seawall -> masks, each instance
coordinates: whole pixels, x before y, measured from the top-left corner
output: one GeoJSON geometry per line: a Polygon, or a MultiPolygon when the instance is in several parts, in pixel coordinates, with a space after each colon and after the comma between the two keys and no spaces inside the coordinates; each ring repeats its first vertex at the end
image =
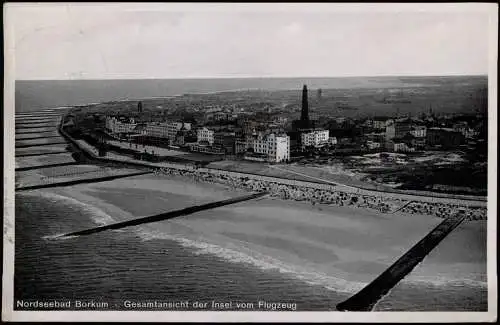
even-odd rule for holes
{"type": "Polygon", "coordinates": [[[90,145],[80,143],[71,137],[60,127],[59,130],[62,135],[77,148],[83,152],[89,159],[103,163],[113,163],[152,169],[162,173],[196,177],[199,181],[223,183],[236,188],[241,188],[253,191],[268,191],[272,197],[323,204],[332,204],[340,206],[351,206],[361,208],[374,209],[386,213],[399,209],[403,213],[432,215],[441,218],[445,218],[462,211],[468,220],[482,220],[487,218],[486,202],[440,197],[408,195],[353,188],[349,188],[328,183],[301,181],[290,179],[207,168],[201,168],[190,165],[185,165],[169,163],[153,163],[141,161],[135,161],[126,158],[120,159],[99,157],[91,150],[90,145]]]}

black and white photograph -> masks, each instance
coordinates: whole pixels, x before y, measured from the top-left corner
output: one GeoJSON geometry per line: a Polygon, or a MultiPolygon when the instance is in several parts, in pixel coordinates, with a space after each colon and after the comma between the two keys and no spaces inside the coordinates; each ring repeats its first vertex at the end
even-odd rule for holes
{"type": "Polygon", "coordinates": [[[367,321],[494,322],[497,318],[496,224],[497,220],[497,56],[498,4],[478,3],[407,4],[371,3],[8,3],[4,5],[4,203],[2,321],[169,321],[338,322],[367,321]]]}

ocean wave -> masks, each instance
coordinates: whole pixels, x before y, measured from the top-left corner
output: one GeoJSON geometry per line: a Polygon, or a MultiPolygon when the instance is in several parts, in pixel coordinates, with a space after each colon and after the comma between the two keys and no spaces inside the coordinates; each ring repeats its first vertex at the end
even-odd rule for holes
{"type": "Polygon", "coordinates": [[[402,282],[412,285],[430,285],[438,287],[444,286],[467,287],[472,287],[487,288],[488,286],[487,282],[479,280],[469,279],[464,278],[460,279],[443,276],[419,276],[417,277],[413,277],[410,279],[404,279],[402,282]]]}
{"type": "Polygon", "coordinates": [[[65,236],[64,232],[59,234],[58,234],[43,236],[42,239],[49,240],[65,240],[77,238],[79,236],[65,236]]]}
{"type": "Polygon", "coordinates": [[[271,271],[276,271],[288,275],[312,285],[318,285],[330,290],[337,292],[352,294],[362,289],[367,283],[356,282],[334,277],[314,271],[307,270],[297,265],[291,265],[269,256],[241,246],[226,244],[233,247],[225,247],[217,243],[211,243],[208,239],[202,238],[193,239],[180,235],[172,235],[153,230],[138,229],[137,234],[145,241],[162,239],[165,240],[172,240],[178,243],[183,247],[193,249],[195,255],[209,255],[216,256],[226,261],[233,263],[252,265],[262,270],[271,271]]]}
{"type": "MultiPolygon", "coordinates": [[[[143,241],[162,239],[175,241],[185,247],[194,250],[194,254],[203,254],[216,256],[232,263],[246,264],[251,265],[263,270],[274,271],[289,275],[312,285],[319,285],[329,290],[344,293],[353,294],[365,287],[368,283],[353,281],[329,275],[315,271],[308,270],[298,265],[293,265],[283,262],[278,259],[230,242],[222,244],[206,238],[190,238],[186,235],[170,234],[154,230],[141,228],[136,231],[143,241]]],[[[487,288],[487,282],[471,279],[461,278],[459,279],[444,275],[446,276],[413,276],[403,279],[402,282],[409,285],[443,287],[443,286],[487,288]]]]}
{"type": "Polygon", "coordinates": [[[115,222],[115,220],[109,215],[100,209],[90,204],[85,203],[74,198],[50,192],[46,192],[36,192],[26,193],[23,195],[42,197],[52,203],[58,204],[62,204],[68,206],[75,207],[79,209],[89,216],[93,222],[101,226],[115,222]]]}

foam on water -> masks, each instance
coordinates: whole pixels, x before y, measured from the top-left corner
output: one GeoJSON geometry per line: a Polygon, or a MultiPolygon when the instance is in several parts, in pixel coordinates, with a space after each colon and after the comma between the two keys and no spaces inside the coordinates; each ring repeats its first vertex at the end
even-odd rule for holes
{"type": "Polygon", "coordinates": [[[464,279],[459,279],[453,278],[446,276],[419,276],[417,277],[413,277],[410,279],[404,279],[403,281],[410,284],[415,284],[417,285],[422,284],[436,286],[436,287],[441,286],[447,286],[464,287],[462,286],[472,287],[487,288],[488,286],[487,282],[483,281],[463,278],[464,279]]]}
{"type": "MultiPolygon", "coordinates": [[[[173,240],[179,243],[186,248],[194,249],[194,254],[203,254],[216,256],[232,263],[238,263],[251,265],[259,268],[263,270],[274,270],[291,276],[312,285],[319,285],[329,290],[337,292],[353,294],[365,287],[368,283],[347,280],[342,278],[332,276],[313,270],[307,269],[298,265],[293,265],[284,262],[276,258],[266,255],[233,242],[203,238],[200,235],[195,238],[182,234],[169,234],[155,230],[140,228],[136,230],[141,239],[145,241],[158,239],[173,240]]],[[[407,284],[421,286],[446,287],[472,287],[484,289],[487,288],[487,282],[468,278],[458,278],[450,275],[415,276],[411,275],[401,281],[407,284]]]]}
{"type": "Polygon", "coordinates": [[[37,192],[25,193],[22,195],[35,196],[42,197],[53,203],[73,206],[78,208],[90,215],[92,221],[100,225],[104,225],[116,222],[112,217],[103,211],[96,207],[85,203],[73,198],[58,194],[50,192],[40,191],[35,191],[37,192]]]}
{"type": "Polygon", "coordinates": [[[241,246],[228,244],[225,245],[233,247],[225,247],[220,244],[211,242],[205,238],[192,239],[181,235],[172,235],[152,230],[138,229],[137,234],[145,241],[162,239],[175,241],[187,248],[194,249],[194,254],[203,254],[216,256],[229,262],[252,265],[262,270],[275,271],[288,275],[312,285],[320,285],[327,289],[332,291],[352,294],[362,289],[367,283],[351,281],[331,276],[314,271],[308,270],[296,265],[291,265],[269,256],[249,249],[241,246]]]}
{"type": "Polygon", "coordinates": [[[61,240],[65,240],[77,238],[79,236],[65,236],[64,232],[59,234],[58,234],[43,236],[42,239],[43,239],[51,241],[57,240],[57,241],[61,240]]]}

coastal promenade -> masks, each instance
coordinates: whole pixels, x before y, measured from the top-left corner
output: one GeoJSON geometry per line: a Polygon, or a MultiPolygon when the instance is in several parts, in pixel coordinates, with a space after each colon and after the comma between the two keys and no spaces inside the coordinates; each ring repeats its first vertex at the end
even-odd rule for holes
{"type": "Polygon", "coordinates": [[[237,187],[253,190],[269,191],[271,196],[315,203],[343,205],[351,205],[355,207],[374,209],[384,212],[392,212],[398,210],[403,213],[433,215],[441,218],[445,218],[459,211],[464,213],[469,220],[486,219],[486,208],[487,202],[483,200],[472,200],[468,198],[458,196],[446,197],[395,193],[370,190],[321,181],[305,181],[248,173],[244,173],[204,167],[197,167],[192,165],[163,162],[154,163],[133,159],[129,157],[108,152],[107,157],[99,157],[97,149],[82,140],[76,140],[70,137],[64,130],[60,129],[61,134],[92,159],[106,163],[114,163],[151,168],[164,173],[187,175],[195,177],[200,181],[221,182],[237,187]]]}

